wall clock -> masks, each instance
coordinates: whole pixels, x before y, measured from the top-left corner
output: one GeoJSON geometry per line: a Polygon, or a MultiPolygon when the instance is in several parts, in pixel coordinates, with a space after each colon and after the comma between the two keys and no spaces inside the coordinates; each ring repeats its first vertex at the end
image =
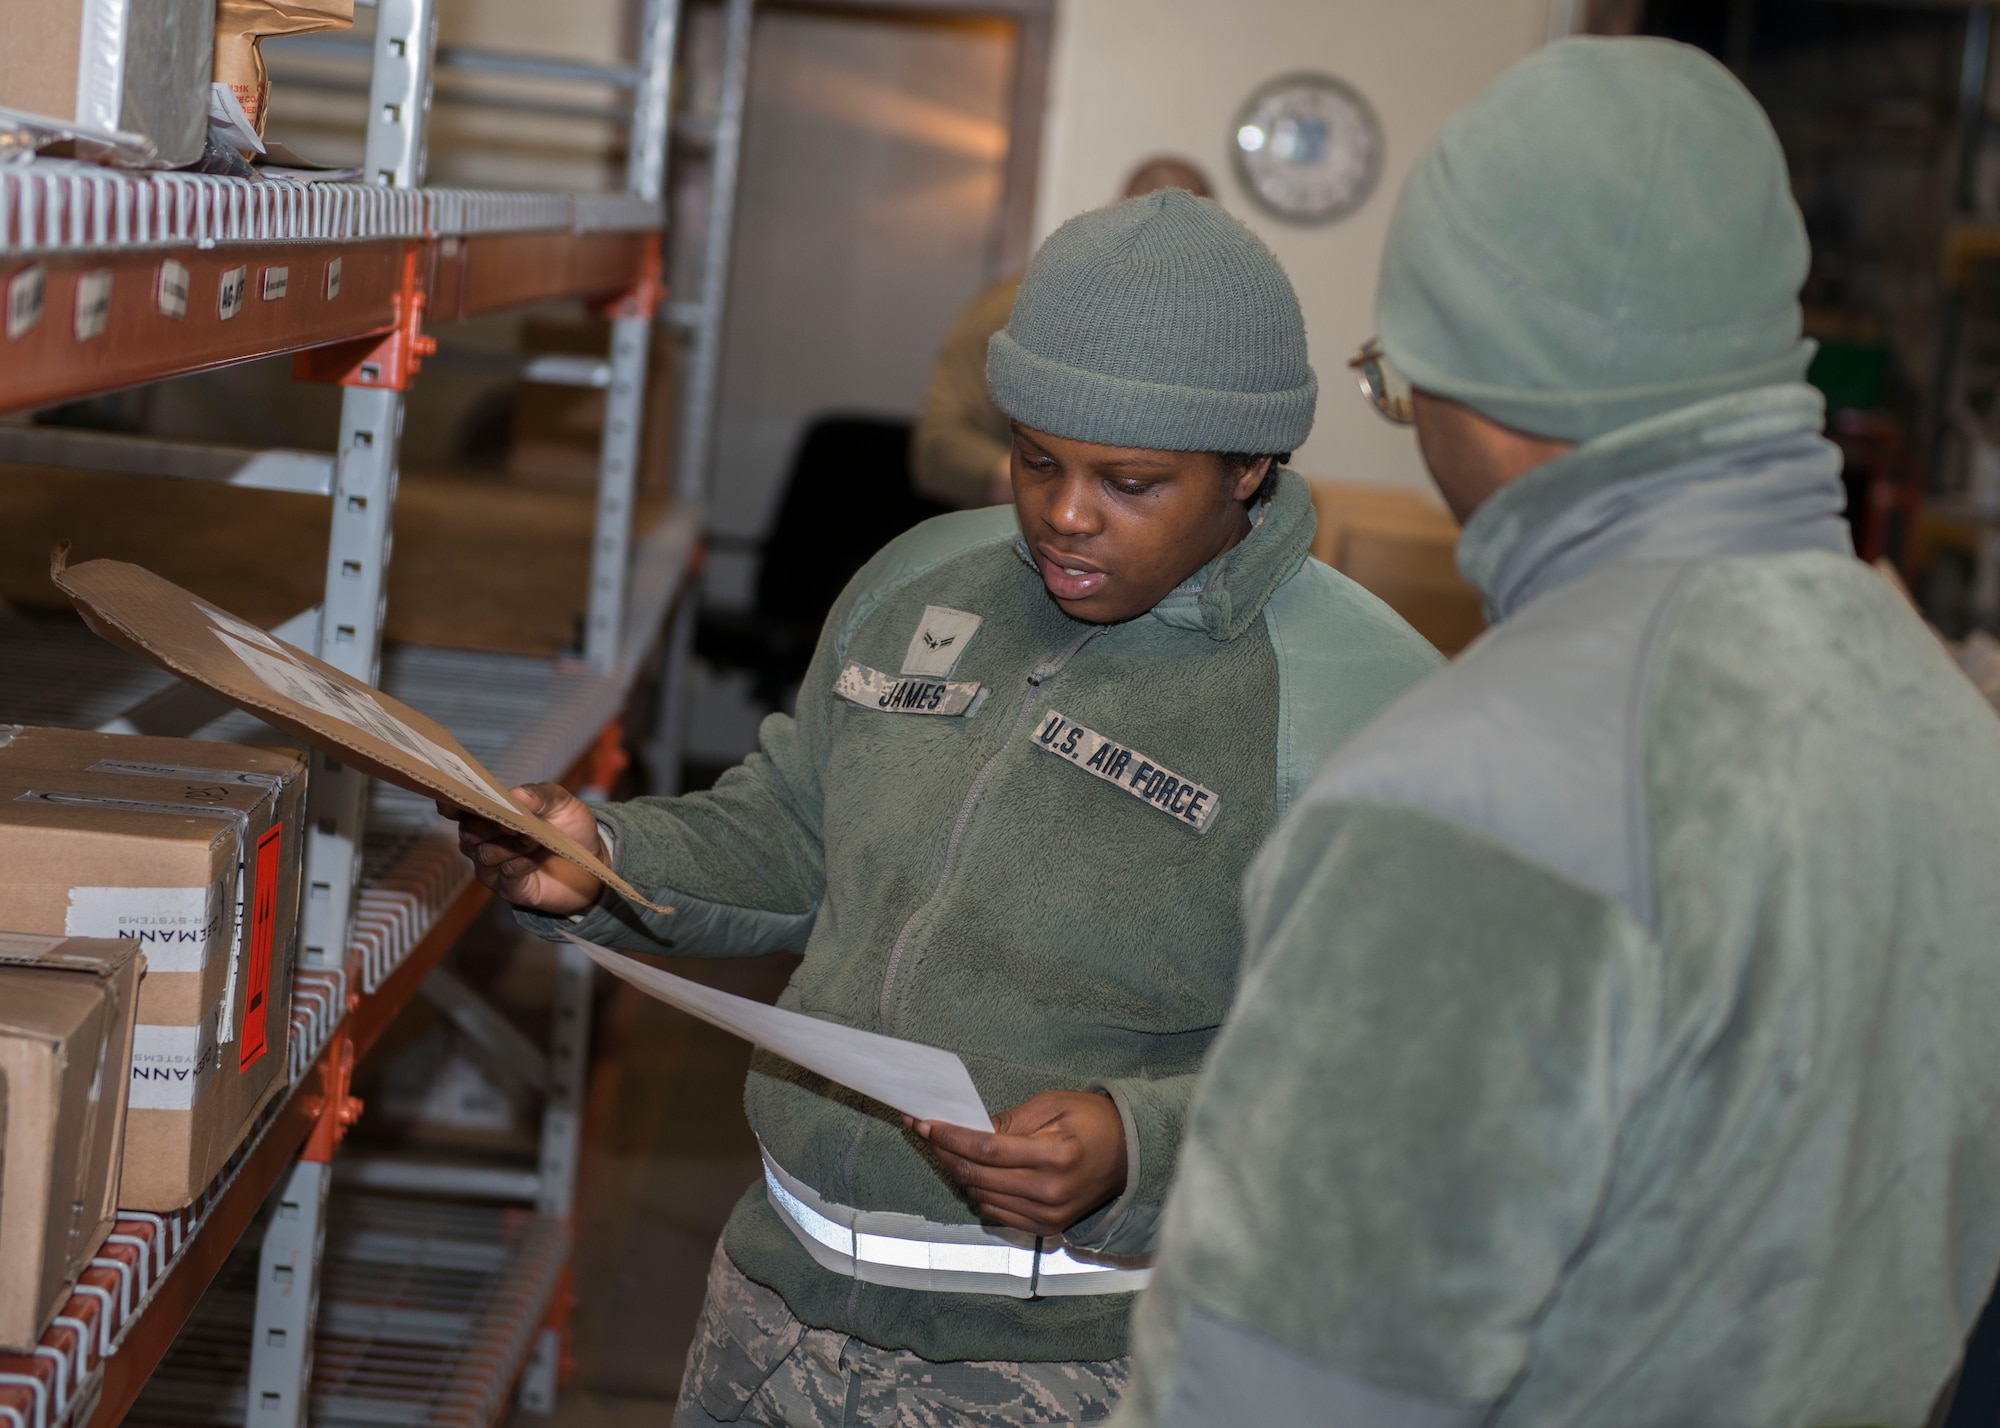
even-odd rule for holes
{"type": "Polygon", "coordinates": [[[1257,89],[1239,111],[1229,142],[1239,180],[1259,205],[1284,220],[1307,224],[1337,221],[1359,208],[1371,194],[1382,172],[1384,144],[1380,123],[1371,105],[1356,89],[1331,75],[1307,72],[1280,76],[1257,89]]]}

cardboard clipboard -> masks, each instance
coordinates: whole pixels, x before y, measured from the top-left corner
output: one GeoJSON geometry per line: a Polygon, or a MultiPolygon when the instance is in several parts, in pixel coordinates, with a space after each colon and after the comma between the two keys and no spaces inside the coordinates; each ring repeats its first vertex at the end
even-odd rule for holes
{"type": "Polygon", "coordinates": [[[51,556],[51,580],[71,599],[91,629],[108,642],[199,686],[373,777],[480,816],[572,863],[637,905],[666,914],[674,909],[653,902],[570,837],[513,802],[504,786],[441,725],[402,703],[137,565],[102,558],[69,567],[66,544],[51,556]]]}

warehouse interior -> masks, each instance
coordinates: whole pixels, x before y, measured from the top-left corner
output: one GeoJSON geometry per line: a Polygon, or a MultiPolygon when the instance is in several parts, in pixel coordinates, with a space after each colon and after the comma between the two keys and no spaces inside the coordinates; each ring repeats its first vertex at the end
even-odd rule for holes
{"type": "MultiPolygon", "coordinates": [[[[0,59],[0,746],[0,969],[0,1047],[11,1037],[9,976],[92,987],[96,1063],[135,1078],[117,1116],[29,1106],[23,1061],[0,1061],[0,1411],[15,1428],[334,1424],[624,1428],[679,1419],[719,1239],[749,1185],[780,1184],[743,1108],[755,1037],[605,967],[481,883],[448,813],[486,820],[644,906],[697,895],[629,868],[504,801],[516,784],[561,784],[593,805],[708,791],[813,699],[809,661],[842,592],[882,546],[951,506],[918,467],[936,376],[973,303],[1022,273],[1064,223],[1124,199],[1189,188],[1241,222],[1290,278],[1318,385],[1318,420],[1285,462],[1310,492],[1311,552],[1451,661],[1479,643],[1493,613],[1457,561],[1460,531],[1410,430],[1367,411],[1346,355],[1370,337],[1398,196],[1449,119],[1515,66],[1571,36],[1671,39],[1713,58],[1768,114],[1811,249],[1799,299],[1854,554],[1892,584],[1968,684],[2000,711],[2000,48],[1993,4],[1911,0],[571,0],[0,0],[13,35],[0,59]],[[1264,118],[1294,103],[1366,128],[1334,199],[1273,179],[1264,118]],[[33,1182],[75,1177],[74,1205],[16,1194],[33,1182]],[[80,894],[148,893],[92,921],[80,894]],[[1138,183],[1161,160],[1200,182],[1138,183]],[[172,953],[172,936],[242,952],[172,953]]],[[[638,964],[765,1006],[796,987],[798,944],[711,955],[661,941],[638,964]]],[[[1971,1347],[1930,1422],[2000,1424],[2000,1325],[1980,1320],[1989,1274],[1962,1330],[1971,1347]]]]}

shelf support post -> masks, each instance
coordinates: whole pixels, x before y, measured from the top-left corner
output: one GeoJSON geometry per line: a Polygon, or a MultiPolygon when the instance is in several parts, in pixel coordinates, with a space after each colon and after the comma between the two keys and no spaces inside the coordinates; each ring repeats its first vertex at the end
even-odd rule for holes
{"type": "Polygon", "coordinates": [[[437,0],[378,0],[375,43],[370,90],[370,105],[363,171],[367,181],[396,188],[414,188],[423,184],[427,153],[427,122],[431,104],[437,28],[437,0]]]}
{"type": "MultiPolygon", "coordinates": [[[[592,672],[607,675],[621,663],[638,459],[641,447],[649,348],[653,322],[650,302],[644,315],[620,316],[613,319],[610,360],[611,374],[600,441],[600,464],[585,627],[585,658],[592,672]]],[[[656,270],[658,249],[652,248],[656,270]]]]}
{"type": "Polygon", "coordinates": [[[245,1428],[306,1428],[317,1308],[317,1270],[323,1253],[330,1166],[301,1158],[290,1166],[276,1193],[260,1250],[245,1428]]]}
{"type": "MultiPolygon", "coordinates": [[[[622,657],[637,466],[640,458],[649,352],[653,326],[664,297],[659,236],[654,234],[639,284],[608,310],[613,320],[609,383],[600,447],[599,479],[583,648],[588,666],[600,675],[617,669],[622,657]]],[[[657,204],[662,194],[672,101],[672,65],[678,25],[679,0],[645,0],[629,144],[627,191],[657,204]]]]}
{"type": "MultiPolygon", "coordinates": [[[[405,388],[424,352],[420,274],[414,245],[406,249],[395,331],[389,338],[400,358],[389,373],[378,363],[360,359],[344,374],[297,371],[343,382],[324,595],[315,654],[365,684],[378,684],[405,388]]],[[[348,1094],[354,1046],[343,1034],[329,1053],[318,1123],[301,1158],[289,1171],[261,1250],[259,1290],[253,1324],[246,1428],[305,1428],[330,1161],[341,1135],[360,1110],[348,1094]]],[[[366,178],[392,188],[413,188],[423,181],[436,33],[436,0],[379,0],[364,169],[366,178]]],[[[345,967],[361,870],[368,781],[360,772],[316,752],[309,780],[303,965],[339,970],[345,967]]]]}
{"type": "MultiPolygon", "coordinates": [[[[556,946],[557,967],[548,1068],[549,1075],[540,1140],[537,1207],[538,1213],[568,1218],[573,1212],[585,1095],[594,965],[579,947],[566,943],[556,946]]],[[[573,1302],[565,1285],[549,1322],[538,1335],[519,1387],[518,1400],[522,1409],[539,1414],[552,1413],[567,1354],[567,1316],[573,1302]]]]}
{"type": "Polygon", "coordinates": [[[275,1195],[260,1250],[244,1428],[306,1428],[318,1299],[318,1271],[323,1256],[331,1156],[340,1139],[358,1117],[362,1105],[348,1094],[355,1058],[353,1041],[340,1032],[322,1062],[321,1081],[315,1092],[316,1120],[300,1158],[292,1164],[275,1195]]]}
{"type": "Polygon", "coordinates": [[[557,977],[553,1007],[551,1044],[547,1059],[548,1083],[540,1142],[538,1212],[568,1217],[573,1206],[579,1152],[587,1063],[594,965],[580,948],[565,942],[555,946],[557,977]]]}
{"type": "Polygon", "coordinates": [[[722,81],[713,147],[699,298],[695,310],[695,327],[684,388],[675,467],[678,496],[698,502],[706,495],[719,383],[719,368],[755,13],[755,0],[727,0],[722,81]]]}
{"type": "MultiPolygon", "coordinates": [[[[401,392],[348,386],[344,389],[324,599],[316,655],[369,685],[378,681],[392,510],[398,474],[397,447],[403,413],[401,392]]],[[[361,867],[361,842],[368,788],[367,778],[328,755],[315,752],[310,773],[303,965],[339,970],[345,962],[361,867]]]]}

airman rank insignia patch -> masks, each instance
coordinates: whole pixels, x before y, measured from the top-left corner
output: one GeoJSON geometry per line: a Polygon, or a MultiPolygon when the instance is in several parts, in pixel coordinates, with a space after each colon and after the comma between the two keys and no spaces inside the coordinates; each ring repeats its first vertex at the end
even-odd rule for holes
{"type": "Polygon", "coordinates": [[[982,700],[983,690],[979,683],[907,675],[893,676],[857,663],[848,663],[839,674],[833,691],[837,696],[864,707],[892,713],[940,716],[971,715],[982,700]]]}
{"type": "Polygon", "coordinates": [[[950,675],[964,649],[983,622],[983,616],[930,604],[925,609],[917,631],[911,639],[900,673],[944,678],[950,675]]]}
{"type": "Polygon", "coordinates": [[[1220,799],[1212,790],[1189,780],[1055,711],[1050,711],[1030,736],[1040,747],[1119,787],[1197,832],[1205,832],[1219,810],[1220,799]]]}

